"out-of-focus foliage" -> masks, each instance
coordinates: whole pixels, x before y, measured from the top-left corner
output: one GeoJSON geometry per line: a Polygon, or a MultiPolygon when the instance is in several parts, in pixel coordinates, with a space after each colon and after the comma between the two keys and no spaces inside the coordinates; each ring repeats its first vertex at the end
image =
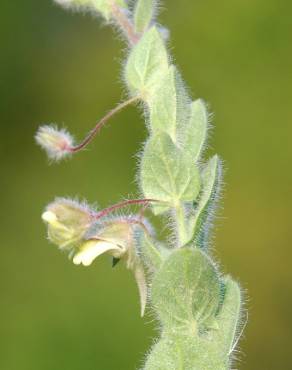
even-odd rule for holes
{"type": "MultiPolygon", "coordinates": [[[[62,122],[80,138],[91,128],[94,121],[116,104],[123,91],[116,77],[120,68],[116,54],[120,47],[119,39],[114,41],[110,29],[100,27],[100,23],[88,15],[83,17],[65,12],[50,1],[29,0],[24,2],[5,1],[1,6],[0,25],[1,51],[0,88],[1,136],[1,248],[0,271],[1,291],[0,318],[0,368],[4,370],[117,370],[135,369],[154,335],[152,320],[146,317],[147,328],[140,319],[135,284],[127,270],[110,272],[110,259],[99,260],[91,268],[83,269],[64,262],[56,249],[43,240],[44,227],[38,217],[47,201],[55,196],[85,196],[91,202],[97,201],[104,207],[135,191],[134,176],[136,160],[133,156],[145,134],[143,123],[133,107],[115,117],[108,129],[103,130],[89,150],[77,155],[74,160],[51,166],[45,165],[46,157],[34,144],[33,136],[40,122],[62,122]]],[[[249,322],[243,343],[240,368],[244,370],[285,369],[290,365],[291,327],[291,231],[291,142],[292,127],[291,88],[292,82],[291,3],[287,0],[247,0],[218,2],[213,0],[182,1],[167,0],[165,4],[169,10],[160,19],[172,30],[171,43],[176,60],[194,96],[204,98],[215,113],[212,146],[224,158],[227,171],[225,177],[226,184],[225,208],[217,222],[216,253],[231,274],[242,281],[249,292],[249,322]]]]}

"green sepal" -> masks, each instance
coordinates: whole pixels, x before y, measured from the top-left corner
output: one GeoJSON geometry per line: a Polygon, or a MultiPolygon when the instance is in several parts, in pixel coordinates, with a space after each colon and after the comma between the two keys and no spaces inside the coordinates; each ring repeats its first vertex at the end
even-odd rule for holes
{"type": "Polygon", "coordinates": [[[153,305],[161,320],[164,328],[165,333],[170,332],[175,332],[184,335],[194,336],[208,328],[209,324],[213,322],[220,303],[220,280],[216,268],[208,256],[198,249],[186,248],[184,247],[174,251],[164,263],[155,276],[152,285],[151,295],[153,305]]]}
{"type": "Polygon", "coordinates": [[[145,147],[141,164],[141,184],[143,192],[146,198],[156,199],[162,202],[153,204],[153,213],[159,214],[173,208],[177,207],[180,202],[195,201],[200,189],[200,178],[198,170],[193,162],[192,158],[187,152],[183,151],[174,144],[170,137],[166,133],[161,133],[151,137],[145,147]]]}
{"type": "Polygon", "coordinates": [[[153,25],[144,35],[137,45],[134,46],[129,56],[125,69],[125,80],[132,94],[141,94],[143,99],[147,99],[148,96],[157,85],[157,81],[161,78],[168,66],[168,55],[162,38],[158,30],[153,25]]]}
{"type": "Polygon", "coordinates": [[[192,239],[195,245],[201,248],[207,247],[208,243],[209,231],[210,225],[212,220],[211,219],[214,215],[214,208],[220,192],[222,165],[219,157],[215,154],[209,161],[204,168],[201,173],[201,194],[198,202],[195,206],[194,214],[190,218],[189,224],[190,226],[190,234],[193,235],[192,239]]]}
{"type": "Polygon", "coordinates": [[[135,31],[138,33],[143,33],[149,26],[150,25],[154,15],[155,6],[157,1],[155,0],[138,0],[135,7],[134,12],[134,21],[135,31]]]}

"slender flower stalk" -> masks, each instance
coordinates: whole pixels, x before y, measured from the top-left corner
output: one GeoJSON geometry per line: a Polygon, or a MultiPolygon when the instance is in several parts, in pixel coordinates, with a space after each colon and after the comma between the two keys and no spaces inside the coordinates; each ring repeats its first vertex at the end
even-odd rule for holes
{"type": "Polygon", "coordinates": [[[127,200],[120,203],[114,205],[103,210],[99,212],[95,215],[95,219],[99,219],[109,214],[118,209],[132,205],[143,205],[146,207],[148,207],[150,203],[156,202],[161,203],[161,201],[153,199],[130,199],[132,200],[127,200]]]}
{"type": "Polygon", "coordinates": [[[69,149],[70,152],[75,153],[85,148],[94,138],[97,134],[102,128],[109,120],[111,118],[126,107],[138,101],[139,100],[139,96],[135,96],[118,105],[113,109],[108,112],[100,121],[99,120],[93,129],[92,129],[86,137],[80,144],[73,146],[69,149]]]}
{"type": "Polygon", "coordinates": [[[95,137],[106,123],[116,114],[122,110],[126,107],[136,102],[140,99],[139,96],[134,96],[123,102],[119,104],[114,108],[107,113],[102,119],[98,121],[94,127],[85,138],[85,139],[78,144],[74,144],[74,140],[70,133],[63,129],[59,130],[56,126],[49,125],[41,126],[38,130],[35,136],[36,141],[47,153],[49,158],[53,160],[58,161],[64,158],[69,155],[80,151],[86,147],[95,137]]]}

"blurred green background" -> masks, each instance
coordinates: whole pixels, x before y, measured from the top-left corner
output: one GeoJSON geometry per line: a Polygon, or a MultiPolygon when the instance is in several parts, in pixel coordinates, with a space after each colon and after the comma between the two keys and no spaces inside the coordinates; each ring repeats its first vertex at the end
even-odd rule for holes
{"type": "MultiPolygon", "coordinates": [[[[105,207],[128,195],[135,196],[135,156],[146,134],[143,122],[135,108],[131,107],[114,118],[108,128],[104,129],[90,149],[75,156],[74,160],[49,166],[43,152],[34,144],[33,136],[40,123],[59,122],[67,127],[80,139],[91,128],[93,123],[118,102],[124,93],[120,71],[125,51],[124,44],[95,18],[63,11],[50,0],[33,0],[19,1],[5,0],[1,2],[0,23],[1,50],[0,55],[1,172],[0,331],[0,370],[133,370],[138,368],[155,335],[154,324],[151,316],[140,319],[136,287],[130,273],[121,265],[112,271],[109,258],[101,258],[89,268],[76,267],[45,240],[45,228],[39,218],[44,206],[57,195],[84,197],[105,207]]],[[[165,0],[160,20],[171,30],[171,50],[194,96],[205,98],[214,114],[214,128],[210,141],[210,154],[217,152],[224,158],[226,169],[224,203],[216,227],[216,256],[222,262],[223,270],[232,274],[248,292],[246,305],[249,310],[249,322],[241,344],[238,367],[243,370],[291,369],[292,321],[291,225],[292,93],[292,32],[291,22],[292,2],[288,0],[179,0],[165,0]]]]}

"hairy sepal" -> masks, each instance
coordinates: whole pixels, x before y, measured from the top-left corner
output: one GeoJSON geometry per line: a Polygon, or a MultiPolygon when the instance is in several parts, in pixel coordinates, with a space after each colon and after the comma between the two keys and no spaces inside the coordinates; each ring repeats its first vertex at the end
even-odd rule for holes
{"type": "Polygon", "coordinates": [[[152,136],[146,145],[141,163],[141,185],[145,197],[159,200],[161,203],[154,204],[152,208],[155,214],[159,214],[176,207],[182,202],[194,201],[199,193],[200,187],[200,178],[198,170],[193,162],[192,158],[187,152],[182,150],[174,144],[169,135],[162,133],[152,136]]]}

